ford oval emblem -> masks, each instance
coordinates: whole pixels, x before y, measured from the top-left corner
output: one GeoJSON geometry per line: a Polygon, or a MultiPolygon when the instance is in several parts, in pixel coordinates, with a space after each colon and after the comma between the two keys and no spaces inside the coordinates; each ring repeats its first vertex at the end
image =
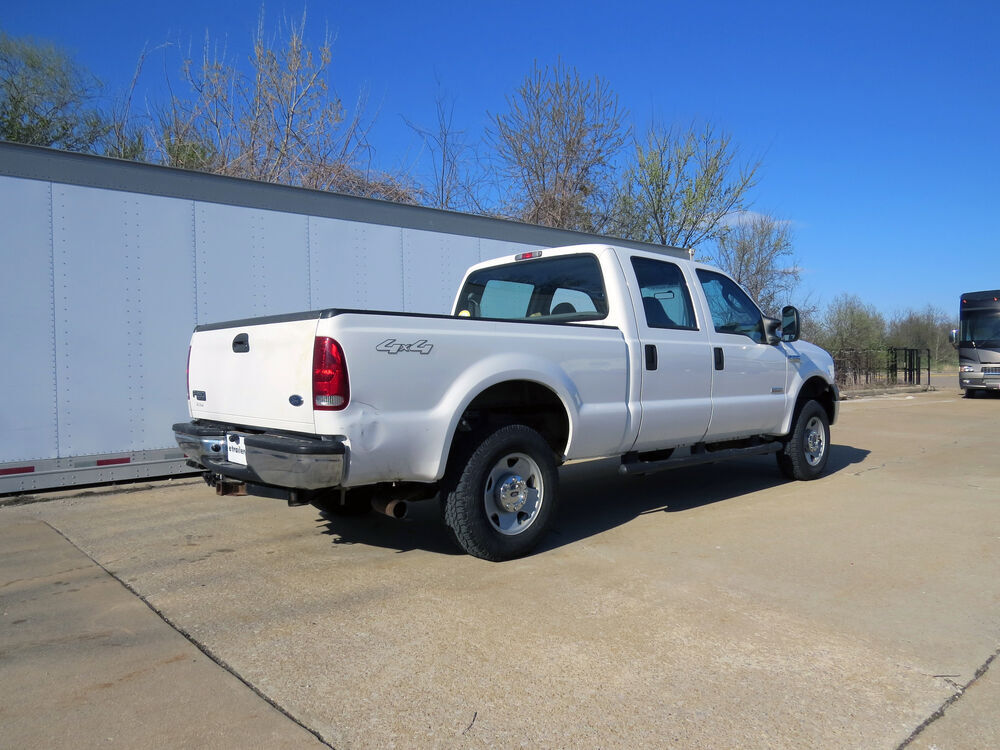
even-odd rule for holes
{"type": "Polygon", "coordinates": [[[292,405],[297,407],[302,405],[304,402],[303,398],[299,395],[296,394],[289,397],[289,401],[292,405]]]}

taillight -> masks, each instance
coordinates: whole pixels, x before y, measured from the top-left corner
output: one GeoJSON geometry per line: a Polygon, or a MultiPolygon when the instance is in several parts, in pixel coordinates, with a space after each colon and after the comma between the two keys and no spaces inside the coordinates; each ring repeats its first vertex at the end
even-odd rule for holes
{"type": "Polygon", "coordinates": [[[190,345],[187,360],[186,383],[187,391],[186,396],[187,400],[191,398],[190,379],[190,369],[191,349],[190,345]]]}
{"type": "Polygon", "coordinates": [[[342,410],[347,406],[350,394],[347,368],[343,350],[337,341],[329,337],[316,337],[314,344],[313,371],[313,406],[315,410],[342,410]]]}

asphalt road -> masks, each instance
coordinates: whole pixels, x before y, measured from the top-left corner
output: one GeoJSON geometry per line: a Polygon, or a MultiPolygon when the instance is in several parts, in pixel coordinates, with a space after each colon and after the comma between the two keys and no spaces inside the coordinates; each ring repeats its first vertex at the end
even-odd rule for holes
{"type": "Polygon", "coordinates": [[[996,458],[1000,399],[965,400],[950,390],[843,403],[828,476],[809,483],[784,482],[770,458],[750,459],[639,478],[620,478],[609,460],[577,464],[562,469],[563,502],[555,528],[537,555],[495,565],[456,553],[438,524],[436,508],[418,507],[405,523],[378,516],[346,520],[260,498],[217,497],[197,481],[170,482],[133,492],[73,497],[0,510],[0,747],[108,747],[141,735],[148,747],[277,747],[555,747],[980,748],[1000,746],[1000,574],[1000,463],[996,458]]]}

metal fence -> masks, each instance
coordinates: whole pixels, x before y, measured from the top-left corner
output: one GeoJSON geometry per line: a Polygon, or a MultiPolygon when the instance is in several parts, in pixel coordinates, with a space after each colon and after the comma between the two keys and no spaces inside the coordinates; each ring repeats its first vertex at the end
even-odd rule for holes
{"type": "Polygon", "coordinates": [[[839,386],[845,389],[887,388],[900,386],[929,385],[930,377],[931,358],[929,349],[893,348],[870,350],[842,350],[833,352],[836,371],[836,379],[839,386]]]}

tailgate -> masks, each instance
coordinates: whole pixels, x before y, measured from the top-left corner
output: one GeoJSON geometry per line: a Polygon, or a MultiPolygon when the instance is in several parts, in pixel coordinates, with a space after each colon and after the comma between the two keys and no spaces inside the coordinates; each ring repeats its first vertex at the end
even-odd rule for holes
{"type": "Polygon", "coordinates": [[[193,418],[226,422],[252,427],[314,433],[312,401],[312,361],[315,334],[319,312],[297,316],[278,319],[261,318],[233,323],[197,327],[192,337],[188,376],[190,413],[193,418]]]}

